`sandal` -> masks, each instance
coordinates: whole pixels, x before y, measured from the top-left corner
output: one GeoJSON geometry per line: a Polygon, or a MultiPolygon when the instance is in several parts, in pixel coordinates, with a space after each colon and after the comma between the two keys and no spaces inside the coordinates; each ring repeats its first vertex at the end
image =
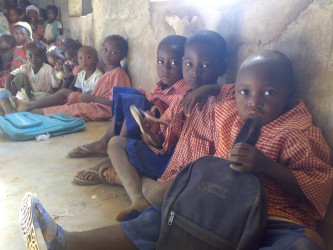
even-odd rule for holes
{"type": "Polygon", "coordinates": [[[131,113],[138,125],[142,134],[145,134],[150,141],[155,147],[160,148],[161,144],[157,137],[148,129],[144,122],[144,117],[155,122],[164,124],[165,123],[161,121],[161,119],[156,118],[147,113],[142,110],[137,108],[133,105],[131,105],[130,108],[131,113]]]}
{"type": "Polygon", "coordinates": [[[103,165],[99,170],[99,177],[101,181],[105,183],[111,184],[122,185],[116,182],[116,178],[117,174],[113,167],[110,165],[103,165]],[[109,171],[109,174],[111,171],[111,175],[109,175],[109,180],[106,179],[104,175],[104,173],[105,171],[109,171]]]}
{"type": "Polygon", "coordinates": [[[96,164],[93,168],[81,171],[80,171],[77,176],[74,177],[73,180],[74,183],[80,185],[95,185],[102,184],[103,182],[99,177],[99,169],[106,166],[109,166],[110,160],[109,158],[106,158],[96,164]],[[81,173],[85,174],[86,173],[90,173],[95,175],[99,178],[97,179],[91,180],[81,179],[78,175],[81,173]]]}
{"type": "Polygon", "coordinates": [[[105,157],[109,155],[106,153],[100,153],[92,150],[87,147],[87,145],[83,145],[75,148],[68,153],[68,157],[71,158],[81,158],[98,157],[105,157]]]}

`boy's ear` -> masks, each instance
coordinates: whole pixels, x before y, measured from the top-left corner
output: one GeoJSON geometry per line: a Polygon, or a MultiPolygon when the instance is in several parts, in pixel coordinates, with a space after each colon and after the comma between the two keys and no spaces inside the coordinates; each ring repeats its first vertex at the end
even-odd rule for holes
{"type": "Polygon", "coordinates": [[[227,62],[224,62],[220,67],[220,71],[219,76],[221,77],[225,74],[227,67],[227,62]]]}

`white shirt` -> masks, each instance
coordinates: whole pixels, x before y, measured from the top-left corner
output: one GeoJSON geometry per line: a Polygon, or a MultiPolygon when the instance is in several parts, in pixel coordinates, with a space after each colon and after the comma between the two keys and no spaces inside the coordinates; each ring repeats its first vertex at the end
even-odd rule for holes
{"type": "Polygon", "coordinates": [[[96,85],[98,81],[103,74],[97,67],[95,71],[88,79],[85,79],[86,74],[86,70],[82,70],[78,73],[76,81],[75,86],[76,87],[81,89],[83,94],[91,94],[95,85],[96,85]]]}

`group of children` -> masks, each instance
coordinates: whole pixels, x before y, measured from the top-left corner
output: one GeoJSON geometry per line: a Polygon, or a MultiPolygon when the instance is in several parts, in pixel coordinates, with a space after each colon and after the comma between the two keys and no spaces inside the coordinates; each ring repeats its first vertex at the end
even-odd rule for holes
{"type": "Polygon", "coordinates": [[[323,242],[315,231],[317,222],[323,219],[332,191],[333,172],[330,165],[330,150],[322,136],[320,130],[312,125],[312,118],[302,101],[293,99],[294,87],[292,62],[285,55],[278,51],[271,50],[261,51],[247,58],[240,67],[235,84],[217,84],[217,79],[225,73],[227,48],[224,38],[216,32],[205,30],[193,33],[189,38],[178,36],[168,36],[160,42],[157,52],[157,73],[160,80],[150,95],[146,91],[133,89],[126,73],[119,63],[127,56],[128,45],[125,39],[116,35],[107,37],[102,43],[103,76],[98,67],[98,53],[94,48],[87,46],[77,47],[77,54],[67,49],[74,44],[63,41],[50,55],[58,71],[62,62],[64,78],[76,79],[73,88],[60,88],[56,77],[49,75],[42,87],[32,78],[44,67],[46,72],[51,66],[45,64],[46,50],[41,42],[30,42],[25,52],[29,63],[11,72],[5,87],[14,95],[22,90],[30,101],[6,98],[1,98],[0,102],[5,112],[28,111],[41,114],[66,113],[73,116],[80,116],[87,120],[101,120],[112,119],[106,132],[99,140],[73,149],[68,155],[73,158],[107,156],[93,168],[79,172],[74,178],[75,183],[83,185],[97,184],[103,182],[122,185],[130,197],[131,205],[118,213],[117,218],[120,223],[109,227],[83,232],[67,232],[50,217],[36,197],[28,192],[23,198],[21,212],[21,229],[27,248],[68,249],[105,249],[112,246],[116,249],[155,249],[161,226],[161,208],[164,193],[180,170],[190,163],[205,155],[215,155],[229,160],[233,171],[255,173],[259,177],[268,200],[268,223],[259,249],[323,249],[323,242]],[[241,143],[233,144],[243,122],[249,115],[258,117],[265,122],[256,146],[241,143]],[[24,75],[28,78],[23,81],[17,75],[24,75]],[[25,86],[24,82],[30,82],[30,86],[25,86]]]}
{"type": "MultiPolygon", "coordinates": [[[[51,46],[64,39],[62,36],[62,23],[57,19],[58,13],[58,8],[53,5],[48,5],[45,11],[46,15],[44,18],[37,6],[33,5],[29,5],[24,8],[24,14],[21,13],[21,9],[17,7],[17,2],[13,3],[9,1],[4,12],[8,22],[8,30],[7,34],[1,34],[0,39],[0,87],[5,87],[6,80],[11,72],[27,62],[26,53],[28,43],[35,41],[41,42],[47,49],[51,46]]],[[[51,51],[55,48],[50,47],[51,51]]],[[[49,64],[53,65],[50,61],[49,64]]]]}

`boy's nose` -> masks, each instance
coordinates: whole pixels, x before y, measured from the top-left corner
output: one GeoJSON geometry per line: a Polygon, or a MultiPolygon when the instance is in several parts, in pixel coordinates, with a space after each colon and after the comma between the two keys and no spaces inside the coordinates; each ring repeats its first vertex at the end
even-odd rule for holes
{"type": "Polygon", "coordinates": [[[193,76],[197,77],[200,76],[201,76],[201,71],[199,67],[193,67],[192,72],[191,72],[193,76]]]}
{"type": "Polygon", "coordinates": [[[259,108],[263,107],[263,99],[260,95],[256,94],[254,95],[252,95],[249,100],[249,105],[250,107],[259,108]]]}
{"type": "Polygon", "coordinates": [[[166,63],[164,66],[163,70],[166,72],[169,72],[171,68],[171,67],[170,63],[166,63]]]}

